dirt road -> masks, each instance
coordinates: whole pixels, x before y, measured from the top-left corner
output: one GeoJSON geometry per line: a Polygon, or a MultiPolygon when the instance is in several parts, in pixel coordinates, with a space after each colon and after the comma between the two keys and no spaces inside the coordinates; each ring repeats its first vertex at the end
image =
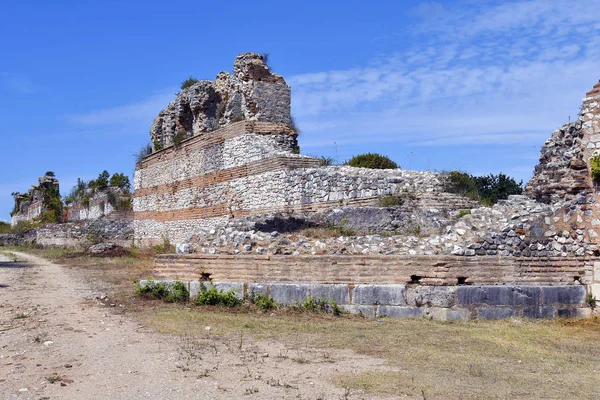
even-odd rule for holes
{"type": "MultiPolygon", "coordinates": [[[[335,354],[311,354],[311,364],[286,356],[289,350],[283,343],[262,343],[211,337],[209,327],[203,337],[172,337],[152,332],[129,314],[117,312],[119,305],[104,304],[97,299],[101,294],[92,289],[78,271],[70,270],[31,255],[16,253],[19,262],[0,256],[0,398],[11,399],[206,399],[265,398],[331,399],[348,398],[348,391],[335,386],[332,380],[336,374],[359,372],[381,368],[384,362],[342,351],[335,354]]],[[[363,398],[359,393],[354,393],[351,398],[363,398]]]]}

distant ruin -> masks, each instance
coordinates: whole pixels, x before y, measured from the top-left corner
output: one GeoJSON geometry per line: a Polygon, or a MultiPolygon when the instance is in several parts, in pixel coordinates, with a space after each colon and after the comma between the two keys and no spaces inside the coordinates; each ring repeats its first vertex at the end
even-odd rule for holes
{"type": "Polygon", "coordinates": [[[19,222],[26,222],[41,219],[49,212],[54,213],[46,218],[46,222],[58,222],[62,221],[62,204],[60,200],[59,182],[51,171],[38,179],[38,185],[32,187],[25,193],[14,193],[13,196],[15,204],[11,217],[11,224],[14,228],[19,222]],[[57,198],[59,205],[57,208],[55,203],[57,198]]]}

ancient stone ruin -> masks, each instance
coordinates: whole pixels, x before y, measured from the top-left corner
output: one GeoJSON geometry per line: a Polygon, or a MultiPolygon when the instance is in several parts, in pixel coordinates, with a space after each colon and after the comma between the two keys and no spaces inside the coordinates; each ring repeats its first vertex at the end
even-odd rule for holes
{"type": "Polygon", "coordinates": [[[447,192],[447,175],[426,171],[376,170],[339,166],[321,166],[320,161],[297,153],[297,134],[290,117],[290,89],[282,77],[272,73],[259,54],[245,53],[236,58],[232,75],[222,71],[215,81],[202,81],[183,91],[156,117],[150,132],[155,151],[136,165],[133,203],[135,244],[144,246],[165,242],[177,243],[179,254],[158,256],[154,275],[164,280],[182,279],[194,294],[203,280],[210,280],[219,288],[236,288],[240,296],[260,292],[282,302],[296,302],[311,296],[332,298],[348,310],[370,315],[423,316],[446,319],[578,316],[589,315],[592,297],[600,294],[600,269],[598,239],[600,221],[590,159],[600,151],[600,83],[586,95],[579,120],[559,128],[543,146],[540,162],[523,195],[513,196],[485,208],[468,198],[447,192]],[[328,233],[321,236],[308,235],[306,228],[328,233]]]}
{"type": "Polygon", "coordinates": [[[52,198],[58,196],[60,199],[59,182],[52,174],[39,177],[37,186],[33,186],[25,193],[14,193],[13,196],[15,204],[11,217],[11,225],[15,226],[20,222],[30,222],[39,219],[49,209],[52,198]]]}

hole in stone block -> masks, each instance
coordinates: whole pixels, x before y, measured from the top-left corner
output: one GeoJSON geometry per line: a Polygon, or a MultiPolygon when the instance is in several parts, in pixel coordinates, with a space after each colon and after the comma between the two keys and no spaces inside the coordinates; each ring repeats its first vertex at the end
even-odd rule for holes
{"type": "Polygon", "coordinates": [[[422,277],[417,275],[412,275],[410,276],[411,282],[409,283],[414,284],[420,284],[422,277]]]}
{"type": "Polygon", "coordinates": [[[472,283],[468,282],[467,281],[468,277],[457,277],[457,284],[460,285],[469,285],[472,283]]]}
{"type": "Polygon", "coordinates": [[[200,277],[200,281],[211,281],[212,279],[210,277],[211,273],[202,272],[200,277]]]}

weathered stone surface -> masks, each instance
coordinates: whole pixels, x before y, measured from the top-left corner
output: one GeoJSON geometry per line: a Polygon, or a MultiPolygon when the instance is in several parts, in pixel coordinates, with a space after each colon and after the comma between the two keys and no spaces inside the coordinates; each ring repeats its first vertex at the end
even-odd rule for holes
{"type": "Polygon", "coordinates": [[[370,305],[374,304],[381,305],[392,305],[396,306],[405,305],[404,294],[405,285],[357,285],[354,289],[352,299],[353,304],[357,304],[370,305]]]}
{"type": "Polygon", "coordinates": [[[509,306],[532,305],[536,305],[540,304],[540,300],[541,288],[532,286],[460,286],[457,290],[457,296],[459,304],[464,305],[479,304],[483,304],[495,306],[509,306]]]}
{"type": "Polygon", "coordinates": [[[270,295],[276,302],[281,303],[294,304],[302,301],[306,299],[310,294],[310,284],[306,283],[291,284],[285,283],[271,283],[269,286],[270,291],[270,295]]]}
{"type": "Polygon", "coordinates": [[[490,320],[497,319],[504,319],[516,316],[518,315],[517,310],[507,307],[480,307],[476,309],[477,318],[490,320]]]}
{"type": "Polygon", "coordinates": [[[350,293],[349,288],[347,284],[312,284],[311,287],[311,295],[320,300],[327,300],[331,299],[340,304],[350,303],[350,293]]]}
{"type": "Polygon", "coordinates": [[[360,314],[369,317],[375,317],[377,312],[377,306],[373,305],[359,305],[354,304],[350,305],[341,305],[340,307],[343,311],[354,314],[360,314]]]}
{"type": "Polygon", "coordinates": [[[407,304],[412,306],[451,307],[455,304],[456,291],[456,287],[440,286],[419,286],[415,287],[410,287],[406,288],[406,300],[407,304]]]}
{"type": "Polygon", "coordinates": [[[227,124],[244,120],[273,122],[290,124],[290,89],[282,77],[271,72],[262,55],[254,53],[244,53],[236,57],[233,68],[233,75],[223,72],[219,73],[214,81],[202,80],[182,90],[170,104],[155,118],[150,131],[151,138],[155,146],[165,147],[173,144],[175,135],[180,134],[182,139],[209,132],[227,124]]]}
{"type": "Polygon", "coordinates": [[[552,319],[555,317],[556,311],[555,307],[551,306],[535,306],[533,307],[528,307],[523,309],[523,317],[527,318],[542,319],[552,319]]]}
{"type": "Polygon", "coordinates": [[[219,290],[225,292],[232,290],[235,292],[235,297],[242,299],[244,298],[244,285],[243,283],[231,282],[213,282],[212,284],[219,290]]]}
{"type": "Polygon", "coordinates": [[[424,316],[424,309],[421,307],[397,306],[391,306],[379,305],[376,312],[377,316],[381,316],[399,318],[419,318],[424,316]]]}
{"type": "Polygon", "coordinates": [[[586,291],[584,286],[580,285],[575,285],[573,286],[549,286],[541,288],[542,299],[542,303],[547,305],[556,303],[563,304],[583,304],[585,301],[586,291]]]}

